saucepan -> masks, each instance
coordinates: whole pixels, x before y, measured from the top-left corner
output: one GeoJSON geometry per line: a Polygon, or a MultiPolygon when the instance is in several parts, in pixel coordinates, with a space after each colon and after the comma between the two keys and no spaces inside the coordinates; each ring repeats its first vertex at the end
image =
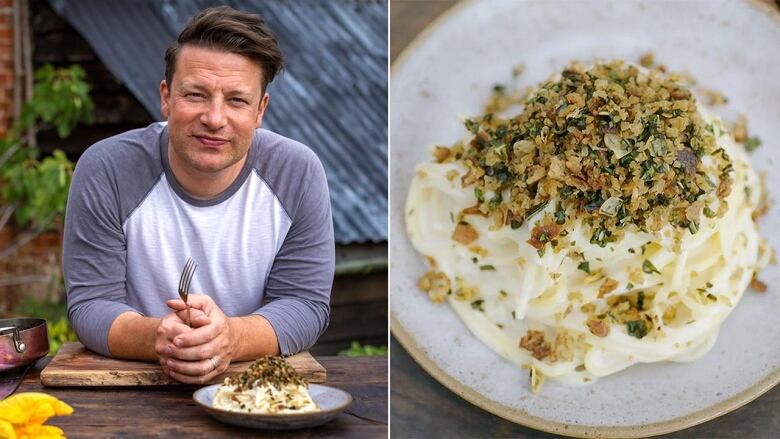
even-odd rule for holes
{"type": "Polygon", "coordinates": [[[13,319],[0,319],[0,372],[18,368],[32,364],[49,353],[49,341],[46,320],[37,318],[15,318],[13,319]]]}

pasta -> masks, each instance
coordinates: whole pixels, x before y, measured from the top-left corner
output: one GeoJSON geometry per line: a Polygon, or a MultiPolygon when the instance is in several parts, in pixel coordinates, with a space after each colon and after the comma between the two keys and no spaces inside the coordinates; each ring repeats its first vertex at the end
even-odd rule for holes
{"type": "Polygon", "coordinates": [[[753,216],[763,199],[760,180],[748,161],[743,147],[737,144],[719,119],[706,112],[686,89],[662,74],[619,62],[594,64],[589,70],[575,63],[533,91],[522,114],[507,119],[492,114],[466,122],[470,136],[450,148],[436,147],[434,161],[418,165],[406,203],[406,231],[416,250],[427,257],[432,269],[421,278],[420,286],[434,302],[448,302],[476,337],[511,362],[531,369],[532,389],[537,391],[546,376],[570,384],[585,384],[640,362],[693,361],[706,354],[715,342],[720,327],[771,253],[760,237],[753,216]]]}
{"type": "Polygon", "coordinates": [[[262,414],[282,414],[311,412],[319,410],[309,394],[305,381],[280,357],[265,357],[254,362],[247,371],[235,378],[226,378],[224,383],[219,388],[213,400],[213,407],[232,411],[262,414]]]}

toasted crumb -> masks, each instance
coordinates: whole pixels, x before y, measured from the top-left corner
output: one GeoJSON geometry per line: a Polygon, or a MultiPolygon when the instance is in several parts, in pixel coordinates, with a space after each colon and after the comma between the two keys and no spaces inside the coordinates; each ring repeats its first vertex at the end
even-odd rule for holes
{"type": "Polygon", "coordinates": [[[607,336],[610,331],[610,326],[608,322],[603,319],[595,318],[590,318],[586,323],[587,326],[592,334],[602,338],[607,336]]]}
{"type": "Polygon", "coordinates": [[[424,274],[418,281],[418,285],[421,290],[428,293],[430,300],[435,303],[442,303],[451,292],[451,283],[448,277],[443,272],[432,270],[424,274]]]}
{"type": "Polygon", "coordinates": [[[466,282],[462,278],[456,277],[455,299],[461,301],[471,301],[472,299],[476,299],[479,295],[479,288],[476,286],[466,282]]]}
{"type": "Polygon", "coordinates": [[[284,384],[293,384],[306,386],[307,384],[294,368],[281,357],[275,356],[265,356],[254,361],[247,370],[240,374],[231,377],[225,378],[224,385],[236,385],[240,390],[245,390],[253,386],[256,381],[272,383],[277,386],[284,384]]]}
{"type": "Polygon", "coordinates": [[[547,224],[549,225],[540,226],[533,228],[531,232],[531,238],[526,242],[538,250],[541,250],[549,242],[557,238],[560,232],[560,228],[554,224],[547,224]]]}
{"type": "MultiPolygon", "coordinates": [[[[462,187],[473,186],[480,210],[495,220],[491,230],[509,226],[515,230],[540,212],[552,199],[560,199],[554,216],[560,232],[566,229],[570,217],[587,218],[591,243],[604,247],[622,237],[626,226],[652,231],[667,223],[696,232],[699,220],[687,214],[700,211],[688,208],[698,201],[711,199],[716,190],[709,182],[720,181],[720,194],[731,186],[733,167],[727,155],[715,154],[717,147],[712,127],[704,123],[689,89],[656,69],[646,73],[621,61],[597,63],[587,71],[581,64],[571,63],[558,78],[544,83],[529,96],[521,113],[507,120],[493,113],[466,120],[464,125],[474,137],[459,146],[458,159],[468,170],[461,178],[462,187]],[[498,194],[487,201],[485,194],[498,194]]],[[[537,229],[529,243],[543,254],[545,229],[537,229]]],[[[506,90],[498,86],[497,91],[506,94],[506,90]]]]}
{"type": "Polygon", "coordinates": [[[608,277],[600,287],[598,293],[598,298],[602,298],[607,295],[613,291],[618,287],[618,282],[615,280],[608,277]]]}
{"type": "Polygon", "coordinates": [[[520,342],[520,347],[531,352],[533,357],[538,360],[542,360],[551,354],[552,350],[549,342],[545,340],[545,336],[544,332],[535,330],[529,330],[522,338],[520,342]]]}
{"type": "Polygon", "coordinates": [[[550,357],[550,361],[554,362],[558,361],[569,362],[573,360],[574,348],[574,339],[567,331],[561,330],[556,334],[556,338],[553,346],[553,351],[550,357]]]}
{"type": "Polygon", "coordinates": [[[478,239],[479,235],[476,229],[472,226],[466,223],[459,223],[456,227],[452,235],[452,239],[455,241],[465,245],[471,244],[473,242],[478,239]]]}
{"type": "Polygon", "coordinates": [[[768,288],[766,284],[754,276],[751,281],[750,283],[750,287],[757,292],[762,293],[766,292],[768,288]]]}
{"type": "Polygon", "coordinates": [[[745,141],[748,137],[748,122],[747,118],[744,114],[740,114],[736,121],[732,124],[731,128],[731,132],[737,142],[741,143],[745,141]]]}
{"type": "Polygon", "coordinates": [[[706,103],[711,106],[717,106],[722,105],[728,103],[728,98],[720,92],[716,90],[708,89],[702,89],[701,91],[706,99],[706,103]]]}
{"type": "Polygon", "coordinates": [[[655,61],[654,58],[654,54],[652,51],[646,53],[640,57],[639,61],[640,65],[646,68],[648,68],[652,67],[655,61]]]}
{"type": "Polygon", "coordinates": [[[442,163],[446,161],[450,156],[450,149],[446,147],[437,146],[434,151],[434,156],[436,160],[438,163],[442,163]]]}

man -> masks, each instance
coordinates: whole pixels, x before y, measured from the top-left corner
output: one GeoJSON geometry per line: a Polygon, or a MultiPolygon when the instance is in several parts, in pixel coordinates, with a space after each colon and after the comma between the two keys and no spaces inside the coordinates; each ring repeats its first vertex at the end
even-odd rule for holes
{"type": "Polygon", "coordinates": [[[165,53],[166,71],[160,89],[162,115],[169,121],[108,138],[90,147],[78,161],[69,195],[64,234],[64,266],[70,322],[84,345],[102,355],[159,362],[171,377],[184,383],[202,384],[225,371],[231,361],[252,359],[267,354],[289,355],[311,347],[327,326],[334,264],[333,230],[325,172],[313,152],[303,145],[260,128],[270,98],[265,89],[282,67],[282,56],[275,39],[260,16],[222,7],[206,9],[191,21],[165,53]],[[175,297],[180,273],[189,256],[199,263],[190,290],[205,293],[189,295],[193,328],[187,326],[186,305],[175,297]]]}

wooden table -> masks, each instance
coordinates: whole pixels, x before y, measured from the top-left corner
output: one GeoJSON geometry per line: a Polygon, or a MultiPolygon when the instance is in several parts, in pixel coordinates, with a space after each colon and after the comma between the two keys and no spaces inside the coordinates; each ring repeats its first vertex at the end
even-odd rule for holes
{"type": "MultiPolygon", "coordinates": [[[[393,337],[391,344],[391,420],[393,437],[414,438],[447,437],[497,437],[550,438],[558,436],[537,431],[507,421],[472,405],[447,389],[431,377],[416,363],[393,337]]],[[[663,437],[678,438],[700,437],[705,438],[780,438],[780,385],[751,403],[733,412],[703,424],[663,437]]],[[[391,61],[395,60],[401,52],[425,26],[457,2],[441,0],[433,1],[391,0],[391,61]]]]}
{"type": "Polygon", "coordinates": [[[311,429],[280,432],[252,430],[224,424],[213,419],[193,401],[192,394],[199,387],[187,386],[173,386],[118,388],[48,388],[41,385],[38,375],[49,359],[42,359],[26,375],[16,392],[44,392],[59,398],[73,407],[75,412],[70,416],[50,418],[47,424],[61,427],[67,436],[73,438],[146,437],[216,438],[259,437],[290,438],[307,437],[386,438],[388,434],[388,389],[386,357],[316,357],[327,370],[328,378],[326,384],[349,392],[353,398],[351,406],[335,420],[325,425],[311,429]]]}

